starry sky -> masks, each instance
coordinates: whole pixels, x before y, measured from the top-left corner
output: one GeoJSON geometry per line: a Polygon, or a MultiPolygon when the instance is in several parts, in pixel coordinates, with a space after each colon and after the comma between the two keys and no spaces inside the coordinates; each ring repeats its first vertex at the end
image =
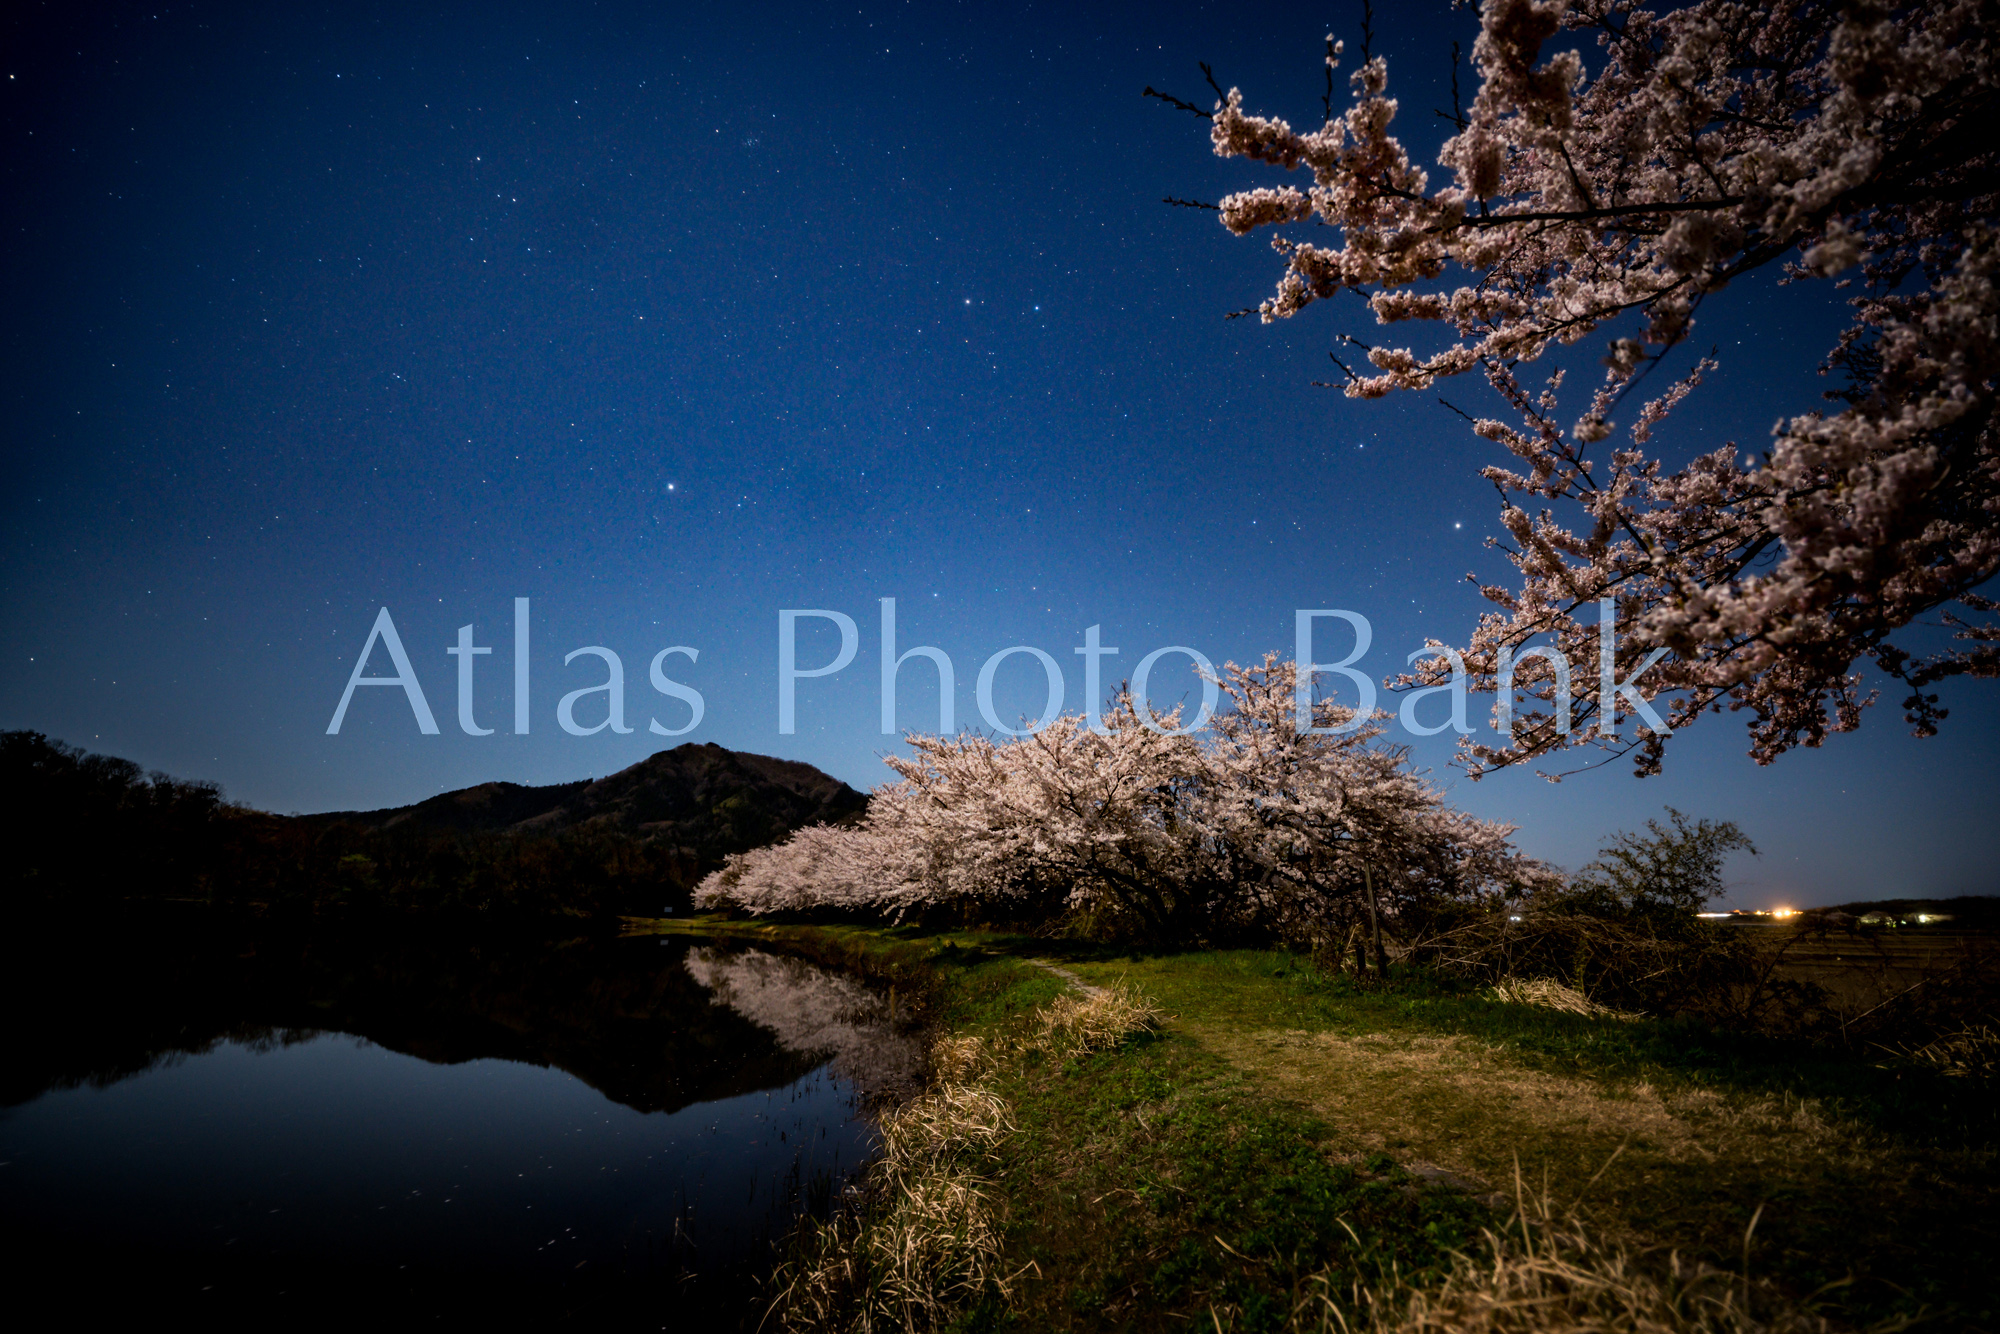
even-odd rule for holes
{"type": "MultiPolygon", "coordinates": [[[[741,4],[15,5],[6,19],[0,109],[6,475],[0,597],[0,722],[222,785],[228,797],[278,812],[383,807],[493,778],[540,784],[608,773],[686,739],[809,761],[864,789],[880,782],[878,598],[896,598],[899,648],[934,644],[954,661],[956,722],[976,727],[979,666],[1004,647],[1037,645],[1062,665],[1068,709],[1082,708],[1084,628],[1100,625],[1107,682],[1169,644],[1240,662],[1291,646],[1294,608],[1350,608],[1370,618],[1378,678],[1430,635],[1460,641],[1482,605],[1464,575],[1500,576],[1495,497],[1476,471],[1495,454],[1428,396],[1361,404],[1314,385],[1354,307],[1318,308],[1277,327],[1223,317],[1268,293],[1279,267],[1262,239],[1232,240],[1207,213],[1165,205],[1275,180],[1210,154],[1203,122],[1140,94],[1150,84],[1207,104],[1201,60],[1258,107],[1309,124],[1319,115],[1324,34],[1360,44],[1358,4],[1258,12],[1222,5],[741,4]],[[832,608],[856,620],[861,651],[843,672],[798,683],[796,733],[777,730],[778,611],[832,608]],[[359,687],[337,736],[326,728],[379,610],[388,607],[440,730],[423,736],[400,690],[359,687]],[[606,679],[593,645],[620,655],[630,733],[571,736],[556,724],[560,696],[606,679]],[[513,734],[514,599],[531,599],[531,729],[513,734]],[[698,649],[665,665],[705,699],[701,725],[673,739],[689,710],[647,684],[652,656],[673,644],[698,649]],[[476,658],[473,737],[458,726],[454,643],[472,623],[476,658]]],[[[1521,825],[1524,848],[1569,866],[1666,805],[1739,822],[1764,851],[1729,867],[1736,906],[1994,891],[1996,694],[1958,683],[1944,736],[1913,741],[1890,700],[1855,735],[1757,767],[1738,718],[1712,717],[1674,741],[1659,779],[1614,763],[1553,786],[1526,772],[1470,783],[1451,768],[1448,735],[1413,743],[1458,804],[1521,825]]],[[[1658,437],[1669,459],[1736,441],[1760,448],[1774,419],[1816,404],[1815,368],[1839,322],[1827,292],[1750,280],[1703,307],[1697,341],[1716,344],[1725,366],[1658,437]]],[[[1473,19],[1443,3],[1399,6],[1375,25],[1410,141],[1428,161],[1441,137],[1454,36],[1470,47],[1473,19]]],[[[995,670],[994,709],[1010,726],[1043,711],[1044,669],[1023,653],[995,670]]],[[[901,725],[936,729],[936,671],[914,659],[898,678],[901,725]]],[[[1152,674],[1155,705],[1199,697],[1185,659],[1168,655],[1152,674]]],[[[825,664],[839,645],[831,621],[799,622],[798,664],[825,664]]],[[[575,706],[583,724],[604,718],[602,693],[575,706]]],[[[1494,410],[1470,381],[1453,402],[1494,410]]]]}

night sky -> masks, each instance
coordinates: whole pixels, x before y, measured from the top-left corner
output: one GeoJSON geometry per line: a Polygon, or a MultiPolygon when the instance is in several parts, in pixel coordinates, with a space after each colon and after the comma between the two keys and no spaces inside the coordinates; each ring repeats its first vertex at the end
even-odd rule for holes
{"type": "MultiPolygon", "coordinates": [[[[1246,13],[1241,6],[702,5],[12,6],[4,46],[5,541],[0,598],[0,722],[222,785],[228,797],[278,812],[380,807],[495,778],[537,784],[605,774],[686,739],[809,761],[864,789],[881,782],[876,599],[897,599],[899,647],[938,645],[955,663],[957,722],[980,727],[973,683],[991,653],[1038,645],[1063,665],[1067,708],[1081,709],[1083,629],[1101,624],[1108,682],[1167,644],[1241,661],[1291,646],[1293,608],[1352,608],[1371,619],[1378,679],[1429,635],[1460,643],[1482,604],[1463,576],[1501,576],[1489,447],[1427,395],[1362,404],[1312,386],[1359,304],[1322,307],[1279,327],[1222,318],[1271,290],[1277,257],[1162,197],[1207,199],[1275,176],[1210,154],[1203,122],[1140,95],[1148,83],[1207,104],[1200,60],[1259,109],[1315,121],[1329,28],[1358,48],[1358,5],[1246,13]],[[844,672],[799,684],[797,734],[777,731],[778,609],[835,608],[858,622],[861,651],[844,672]],[[401,690],[358,688],[338,736],[326,728],[379,609],[389,607],[441,731],[421,736],[401,690]],[[606,677],[587,645],[621,656],[630,734],[571,737],[556,724],[558,698],[606,677]],[[515,598],[532,600],[532,730],[512,733],[515,598]],[[648,663],[670,644],[699,649],[666,665],[706,699],[700,727],[669,739],[688,711],[647,684],[648,663]],[[451,644],[475,626],[479,738],[459,730],[451,644]]],[[[1738,716],[1711,717],[1670,745],[1664,777],[1637,781],[1621,761],[1553,786],[1526,772],[1471,783],[1449,768],[1448,735],[1417,743],[1417,754],[1471,811],[1520,823],[1523,847],[1569,866],[1665,805],[1740,822],[1765,854],[1731,863],[1739,907],[1994,890],[1997,693],[1955,682],[1944,736],[1913,741],[1890,693],[1857,734],[1758,768],[1738,716]]],[[[1725,366],[1658,437],[1672,460],[1733,440],[1761,449],[1775,418],[1816,406],[1815,368],[1839,320],[1828,291],[1749,282],[1703,307],[1696,343],[1718,345],[1725,366]]],[[[1376,31],[1411,140],[1435,152],[1454,36],[1469,47],[1475,19],[1440,2],[1386,15],[1376,31]]],[[[996,710],[1010,724],[1042,712],[1043,669],[1021,654],[998,670],[996,710]]],[[[899,722],[937,728],[936,671],[914,659],[899,678],[899,722]]],[[[800,623],[800,665],[825,663],[836,645],[830,622],[800,623]]],[[[1184,658],[1154,670],[1156,703],[1194,693],[1184,658]]],[[[1467,378],[1453,400],[1492,413],[1488,392],[1467,378]]]]}

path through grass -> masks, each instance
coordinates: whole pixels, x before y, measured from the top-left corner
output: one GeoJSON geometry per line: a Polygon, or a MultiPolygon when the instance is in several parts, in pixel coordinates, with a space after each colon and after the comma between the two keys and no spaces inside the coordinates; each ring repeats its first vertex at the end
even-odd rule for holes
{"type": "Polygon", "coordinates": [[[1415,975],[1379,992],[1321,976],[1302,958],[1270,949],[1117,955],[990,933],[845,930],[816,936],[858,959],[873,953],[907,977],[929,969],[929,1021],[942,1033],[995,1039],[1020,1030],[1070,986],[1041,959],[1094,986],[1134,985],[1172,1016],[1156,1033],[1076,1060],[1027,1049],[999,1062],[990,1079],[1016,1122],[995,1178],[1009,1271],[1033,1266],[1010,1303],[990,1301],[963,1315],[960,1327],[1050,1330],[1285,1329],[1307,1290],[1344,1291],[1393,1271],[1422,1286],[1511,1212],[1517,1176],[1563,1205],[1579,1200],[1592,1226],[1619,1244],[1740,1269],[1746,1227],[1761,1208],[1749,1256],[1754,1272],[1856,1324],[1925,1310],[1953,1329],[1995,1327],[1985,1265],[2000,1250],[1991,1099],[1976,1088],[1893,1063],[1656,1021],[1591,1018],[1496,1001],[1415,975]]]}

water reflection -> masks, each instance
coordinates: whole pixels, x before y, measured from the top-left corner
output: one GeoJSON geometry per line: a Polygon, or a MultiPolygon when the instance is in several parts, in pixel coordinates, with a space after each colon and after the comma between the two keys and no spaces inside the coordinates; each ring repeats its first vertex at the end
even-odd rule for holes
{"type": "Polygon", "coordinates": [[[714,1004],[726,1007],[772,1034],[789,1052],[831,1056],[831,1069],[868,1097],[899,1097],[913,1090],[921,1074],[917,1047],[894,1027],[887,1000],[850,978],[796,959],[753,949],[728,950],[712,946],[696,946],[688,951],[684,965],[696,981],[711,992],[714,1004]]]}
{"type": "Polygon", "coordinates": [[[656,940],[542,942],[183,936],[147,931],[6,951],[11,1024],[0,1091],[0,1229],[28,1290],[117,1290],[152,1310],[174,1305],[272,1317],[322,1315],[331,1306],[465,1316],[484,1306],[508,1315],[688,1329],[726,1327],[754,1308],[750,1284],[799,1210],[825,1207],[873,1147],[862,1102],[914,1077],[914,1055],[879,999],[851,980],[772,954],[656,940]]]}

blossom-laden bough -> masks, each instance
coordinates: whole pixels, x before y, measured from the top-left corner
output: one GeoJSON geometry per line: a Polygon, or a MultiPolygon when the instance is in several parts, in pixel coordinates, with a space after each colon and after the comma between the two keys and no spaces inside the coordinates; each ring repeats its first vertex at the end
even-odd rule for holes
{"type": "MultiPolygon", "coordinates": [[[[2000,569],[2000,458],[1993,419],[2000,332],[1995,286],[2000,165],[1995,71],[2000,9],[1992,0],[1764,0],[1485,0],[1471,61],[1482,82],[1438,157],[1451,179],[1436,190],[1395,135],[1386,61],[1364,49],[1349,108],[1336,116],[1330,82],[1342,45],[1328,38],[1325,123],[1310,133],[1245,111],[1240,90],[1219,93],[1207,116],[1215,153],[1307,173],[1311,182],[1230,194],[1217,208],[1231,233],[1310,222],[1335,228],[1337,245],[1276,237],[1285,273],[1258,311],[1268,323],[1351,290],[1383,326],[1425,321],[1442,334],[1429,351],[1341,339],[1366,354],[1360,369],[1336,355],[1348,396],[1369,399],[1477,372],[1498,392],[1512,420],[1462,415],[1516,461],[1483,470],[1502,493],[1503,549],[1520,572],[1517,585],[1482,588],[1499,609],[1482,617],[1461,657],[1475,689],[1502,690],[1510,659],[1544,634],[1578,671],[1569,710],[1551,660],[1531,657],[1512,673],[1526,705],[1503,740],[1463,739],[1460,760],[1472,775],[1590,744],[1633,756],[1641,774],[1659,770],[1667,733],[1618,721],[1636,707],[1598,673],[1600,601],[1615,601],[1617,682],[1648,662],[1639,697],[1672,696],[1665,724],[1675,730],[1720,707],[1752,711],[1751,753],[1760,763],[1855,727],[1868,702],[1857,668],[1868,661],[1907,688],[1906,715],[1918,735],[1933,735],[1945,713],[1931,687],[1950,676],[2000,676],[2000,629],[1978,587],[2000,569]],[[1829,280],[1852,293],[1850,320],[1823,367],[1843,380],[1834,410],[1788,414],[1759,459],[1728,445],[1671,472],[1648,449],[1661,423],[1717,366],[1710,354],[1643,402],[1635,393],[1672,350],[1691,341],[1704,298],[1761,269],[1790,282],[1829,280]],[[1560,410],[1561,371],[1533,384],[1530,363],[1594,335],[1608,336],[1605,376],[1573,419],[1560,410]],[[1920,656],[1890,638],[1940,608],[1959,645],[1920,656]],[[1601,55],[1544,50],[1564,35],[1595,39],[1601,55]]],[[[1442,652],[1399,680],[1405,686],[1447,681],[1452,663],[1442,652]]]]}

